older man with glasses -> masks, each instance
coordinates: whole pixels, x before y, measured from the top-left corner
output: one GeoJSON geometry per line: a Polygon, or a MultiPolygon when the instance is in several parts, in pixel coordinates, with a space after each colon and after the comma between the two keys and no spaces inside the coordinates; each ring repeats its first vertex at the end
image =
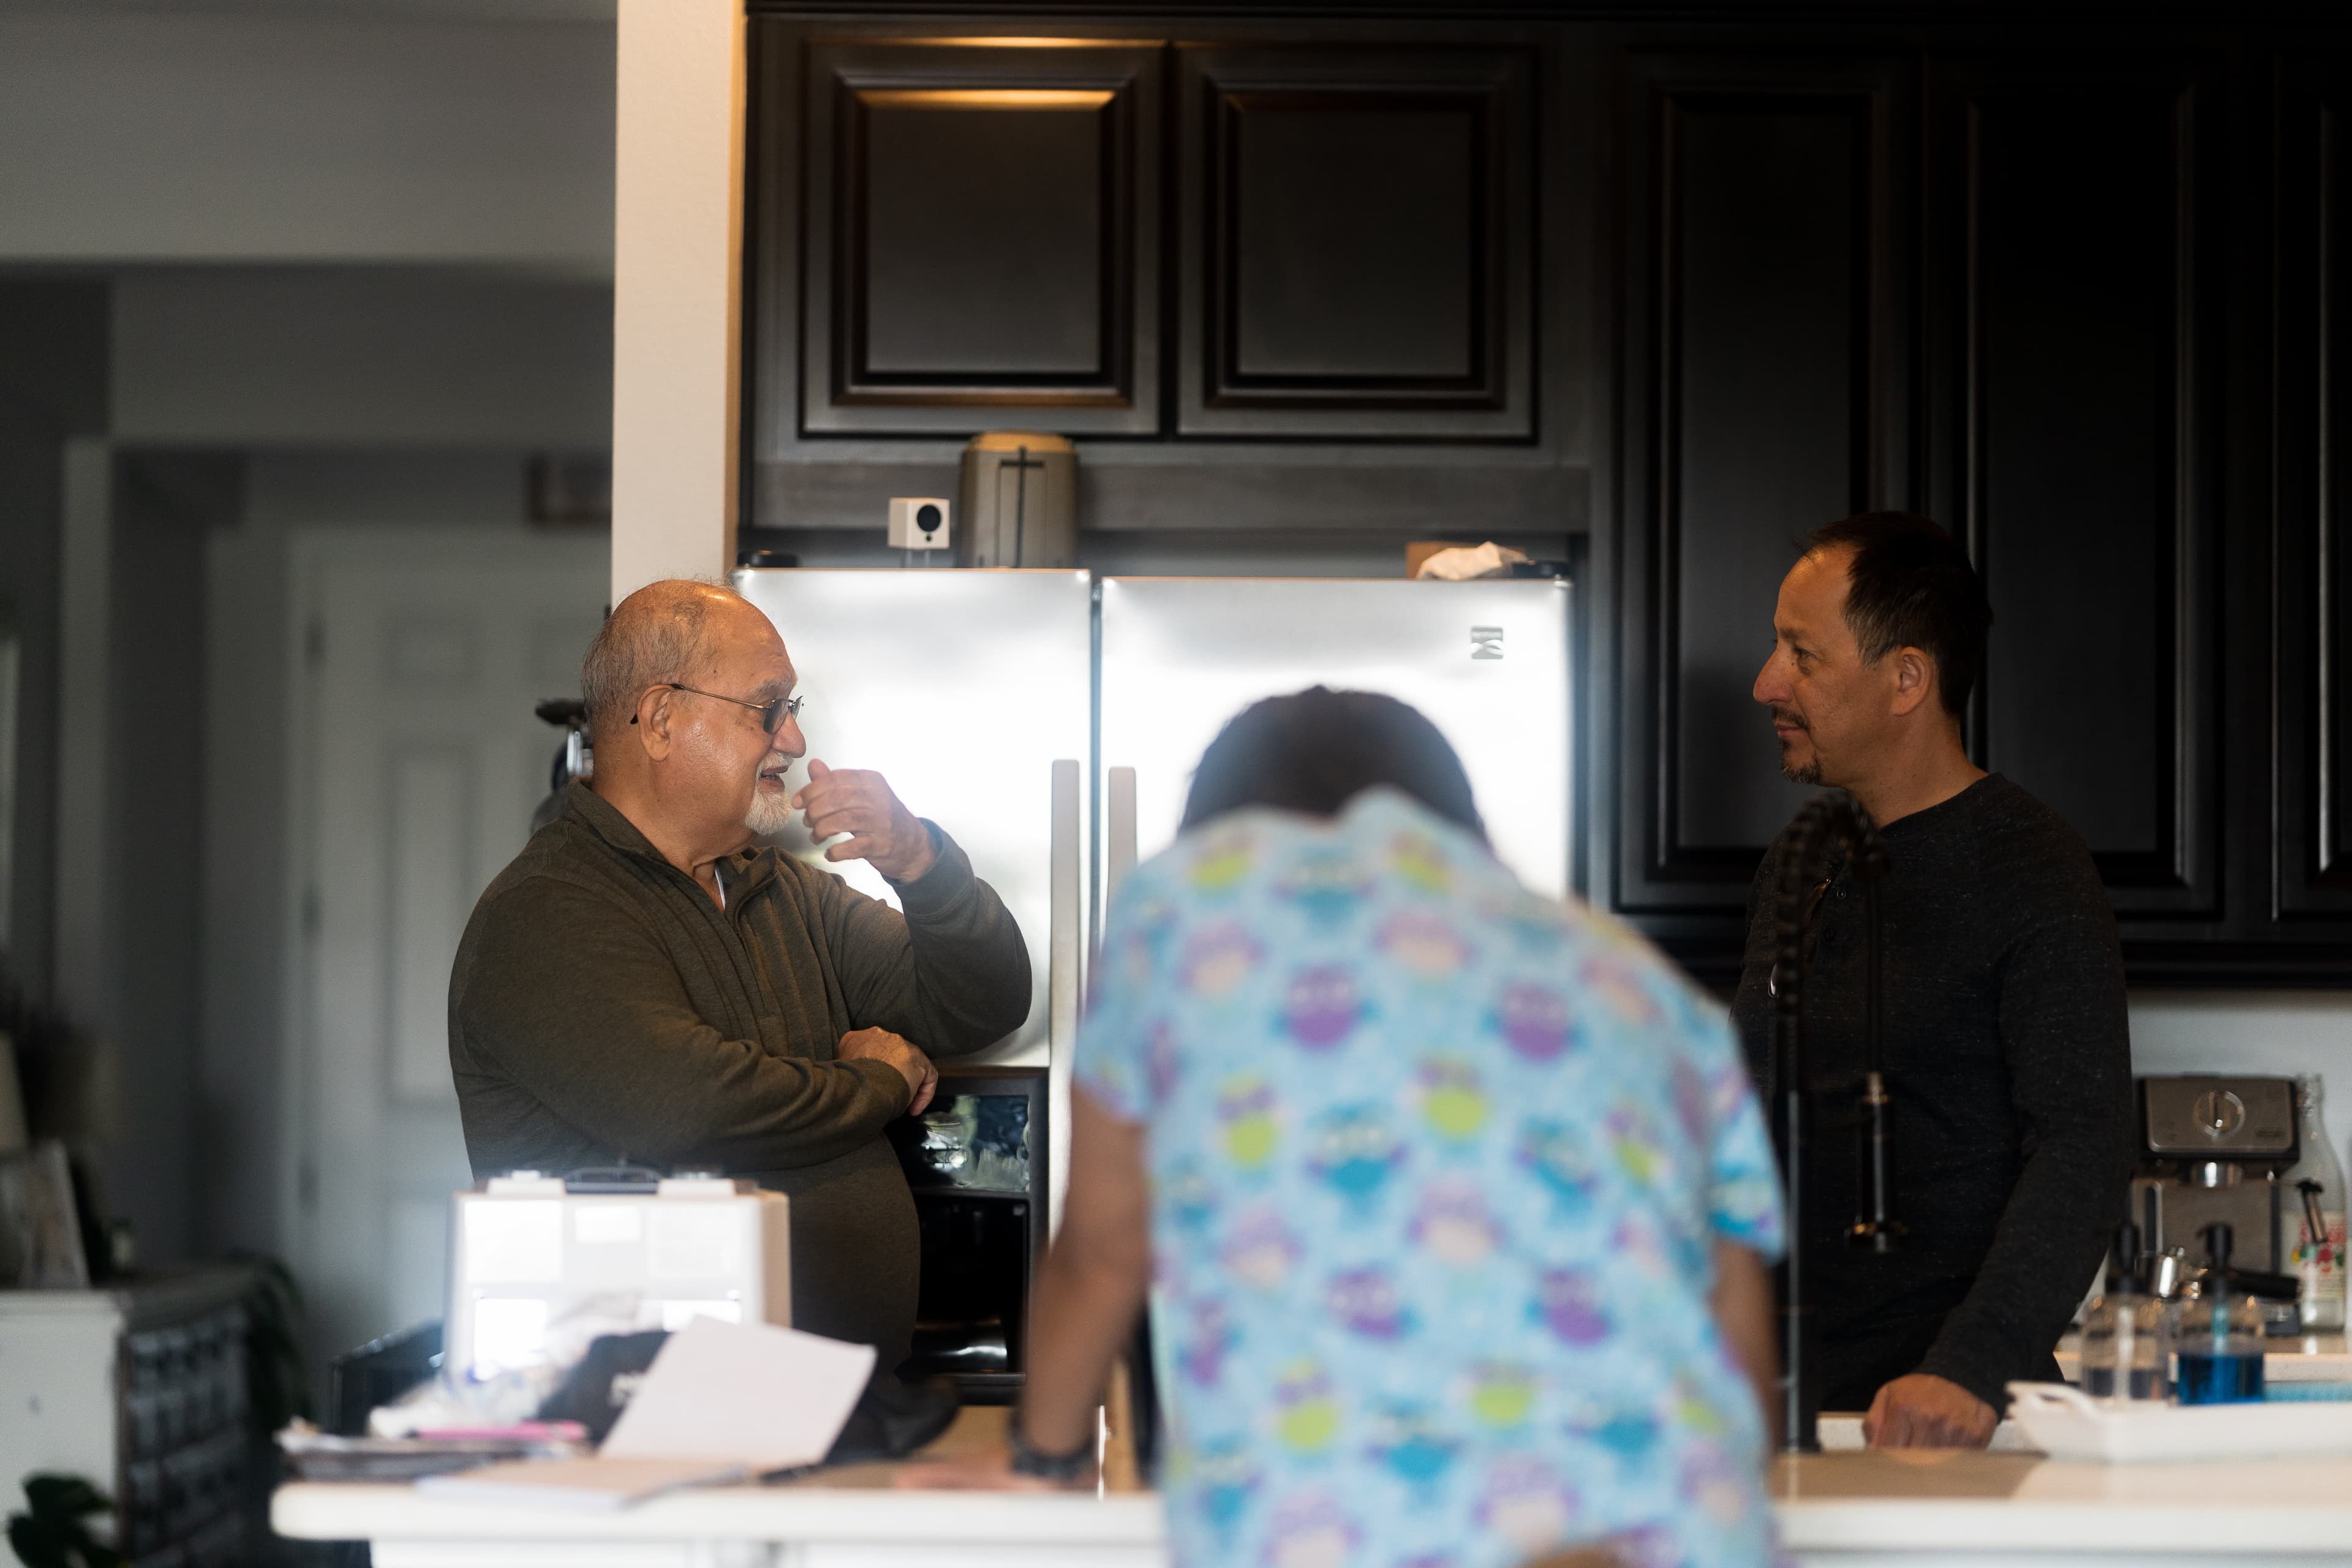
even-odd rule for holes
{"type": "Polygon", "coordinates": [[[984,1047],[1023,1024],[1032,994],[1027,952],[1013,918],[950,838],[908,811],[880,775],[811,763],[797,792],[785,775],[804,751],[793,663],[764,614],[723,586],[672,580],[640,588],[615,609],[586,654],[582,682],[594,747],[593,780],[571,784],[561,812],[484,891],[462,940],[451,976],[449,1047],[468,1152],[478,1177],[526,1168],[554,1173],[620,1161],[749,1176],[792,1197],[793,1322],[808,1331],[877,1345],[886,1370],[908,1354],[916,1302],[918,1236],[913,1203],[883,1128],[927,1104],[937,1082],[932,1059],[984,1047]],[[798,811],[830,860],[867,859],[897,889],[904,914],[757,840],[782,831],[798,811]]]}

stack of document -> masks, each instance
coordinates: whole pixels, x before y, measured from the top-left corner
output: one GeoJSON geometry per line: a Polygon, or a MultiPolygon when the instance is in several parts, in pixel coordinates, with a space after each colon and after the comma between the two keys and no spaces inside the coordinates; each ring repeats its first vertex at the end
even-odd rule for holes
{"type": "Polygon", "coordinates": [[[736,1324],[698,1317],[666,1341],[604,1445],[593,1457],[560,1460],[517,1461],[419,1479],[417,1489],[452,1501],[614,1510],[677,1488],[726,1483],[818,1463],[839,1436],[871,1376],[875,1349],[764,1324],[736,1324]]]}

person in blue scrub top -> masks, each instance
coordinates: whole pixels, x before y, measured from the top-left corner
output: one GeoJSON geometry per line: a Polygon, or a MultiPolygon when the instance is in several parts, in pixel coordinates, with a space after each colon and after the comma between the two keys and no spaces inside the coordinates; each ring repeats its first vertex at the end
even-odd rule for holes
{"type": "Polygon", "coordinates": [[[1177,843],[1134,871],[1117,894],[1074,1068],[1072,1166],[1062,1230],[1036,1289],[1025,1389],[1006,1453],[959,1473],[1015,1485],[1091,1484],[1097,1401],[1152,1282],[1169,1377],[1163,1488],[1177,1563],[1497,1568],[1591,1542],[1625,1563],[1746,1566],[1771,1560],[1764,1413],[1774,1372],[1767,1268],[1782,1245],[1777,1180],[1765,1130],[1725,1014],[1617,921],[1528,892],[1492,855],[1459,760],[1426,718],[1388,697],[1317,689],[1256,704],[1229,723],[1202,759],[1177,843]]]}

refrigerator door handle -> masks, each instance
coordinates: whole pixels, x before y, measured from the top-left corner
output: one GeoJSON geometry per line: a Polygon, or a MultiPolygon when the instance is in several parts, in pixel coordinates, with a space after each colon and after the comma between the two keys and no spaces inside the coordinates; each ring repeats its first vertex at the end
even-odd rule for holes
{"type": "Polygon", "coordinates": [[[1105,881],[1104,904],[1106,914],[1126,874],[1133,868],[1137,859],[1137,770],[1131,766],[1113,766],[1107,773],[1107,806],[1108,856],[1105,881]]]}
{"type": "Polygon", "coordinates": [[[1076,760],[1062,759],[1052,763],[1048,979],[1048,1038],[1055,1058],[1060,1058],[1074,1037],[1079,1008],[1082,931],[1080,764],[1076,760]]]}
{"type": "Polygon", "coordinates": [[[1057,1229],[1066,1178],[1070,1070],[1080,1009],[1081,983],[1080,967],[1084,937],[1080,780],[1080,764],[1076,759],[1057,759],[1051,763],[1051,809],[1047,1000],[1049,1139],[1048,1226],[1057,1229]]]}

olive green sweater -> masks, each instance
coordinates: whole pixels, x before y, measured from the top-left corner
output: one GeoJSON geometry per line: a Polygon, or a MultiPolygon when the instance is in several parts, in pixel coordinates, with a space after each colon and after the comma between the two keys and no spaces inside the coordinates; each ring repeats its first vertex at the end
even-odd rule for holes
{"type": "Polygon", "coordinates": [[[478,1178],[521,1168],[557,1173],[618,1160],[748,1176],[792,1199],[793,1323],[811,1331],[877,1345],[886,1370],[908,1354],[915,1309],[918,1240],[912,1198],[882,1130],[907,1110],[910,1092],[898,1070],[877,1059],[837,1060],[840,1037],[868,1026],[895,1031],[937,1058],[970,1052],[996,1041],[1024,1023],[1032,994],[1028,953],[1015,921],[961,849],[934,826],[937,862],[919,881],[897,887],[906,914],[774,849],[744,850],[721,863],[725,911],[689,877],[667,862],[621,812],[576,782],[561,810],[482,894],[462,939],[450,980],[449,1050],[469,1157],[478,1178]]]}

